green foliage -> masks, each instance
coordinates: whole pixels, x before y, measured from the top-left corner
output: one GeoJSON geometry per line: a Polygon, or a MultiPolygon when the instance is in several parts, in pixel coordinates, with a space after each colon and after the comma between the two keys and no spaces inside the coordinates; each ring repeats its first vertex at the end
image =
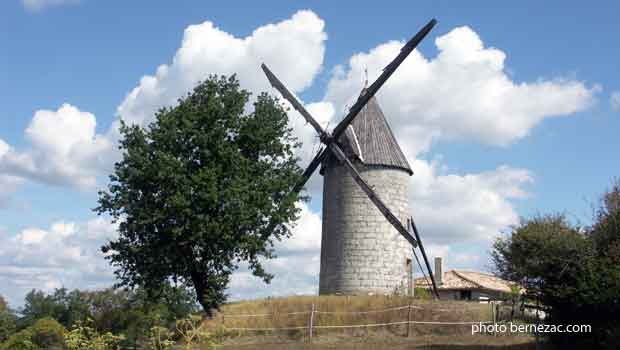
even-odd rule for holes
{"type": "Polygon", "coordinates": [[[414,289],[414,294],[416,299],[432,300],[432,295],[429,289],[426,288],[416,287],[414,289]]]}
{"type": "Polygon", "coordinates": [[[538,299],[548,310],[548,318],[544,321],[554,324],[587,324],[592,326],[592,333],[560,333],[551,335],[551,340],[561,348],[582,348],[615,349],[620,342],[620,325],[616,322],[620,311],[620,187],[617,180],[611,189],[602,196],[600,204],[595,213],[593,225],[583,230],[570,226],[562,215],[539,216],[523,222],[513,230],[509,237],[498,239],[495,243],[491,254],[499,274],[506,278],[523,283],[528,289],[528,294],[538,299]]]}
{"type": "Polygon", "coordinates": [[[295,205],[300,195],[289,193],[302,174],[293,152],[299,145],[291,133],[286,112],[275,99],[264,93],[258,96],[252,113],[245,113],[250,93],[241,89],[235,77],[213,77],[198,86],[174,108],[162,108],[155,116],[155,121],[146,128],[122,124],[120,146],[123,151],[122,160],[116,164],[107,191],[100,192],[99,205],[95,210],[100,214],[109,213],[119,224],[120,237],[101,248],[116,269],[116,274],[122,286],[143,286],[150,294],[157,294],[162,284],[170,279],[185,283],[195,289],[198,301],[208,314],[225,300],[224,292],[232,273],[240,261],[246,261],[253,273],[268,282],[272,277],[262,267],[260,259],[273,257],[273,241],[290,235],[289,223],[297,218],[299,210],[295,205]]]}
{"type": "Polygon", "coordinates": [[[32,336],[31,335],[32,342],[42,349],[48,349],[52,350],[57,349],[64,349],[64,337],[66,330],[62,325],[55,320],[50,318],[44,318],[36,321],[30,328],[32,336]]]}
{"type": "Polygon", "coordinates": [[[6,308],[5,310],[0,311],[0,343],[1,343],[8,339],[11,335],[15,333],[17,329],[17,319],[16,315],[6,308]]]}
{"type": "Polygon", "coordinates": [[[215,347],[216,343],[216,334],[207,330],[200,316],[196,315],[190,315],[190,317],[176,321],[176,331],[181,337],[184,350],[190,350],[194,349],[194,345],[200,344],[202,349],[211,349],[215,347]]]}
{"type": "Polygon", "coordinates": [[[14,334],[7,339],[2,345],[1,350],[42,350],[32,341],[32,332],[29,327],[14,334]]]}
{"type": "MultiPolygon", "coordinates": [[[[31,291],[26,298],[26,304],[23,311],[24,315],[20,323],[23,328],[35,325],[39,317],[51,317],[61,323],[66,328],[70,328],[79,322],[83,323],[87,320],[91,320],[93,327],[101,331],[116,334],[126,334],[123,345],[128,346],[135,346],[148,341],[148,333],[151,328],[157,326],[170,328],[174,326],[177,319],[185,318],[191,313],[198,310],[193,293],[184,287],[175,287],[168,284],[162,286],[160,295],[149,296],[145,290],[139,288],[135,290],[109,289],[97,291],[82,291],[78,290],[68,291],[64,288],[58,289],[49,294],[39,291],[31,291]]],[[[0,313],[0,339],[5,340],[16,331],[16,316],[6,311],[0,313]]]]}
{"type": "Polygon", "coordinates": [[[25,303],[21,313],[23,316],[20,321],[22,327],[26,327],[32,325],[38,319],[49,317],[57,317],[58,310],[60,306],[54,299],[54,295],[47,295],[42,291],[38,291],[33,289],[25,296],[25,303]]]}
{"type": "Polygon", "coordinates": [[[176,343],[172,340],[173,332],[164,327],[159,326],[155,326],[150,329],[149,336],[149,345],[152,350],[164,350],[171,349],[176,343]]]}
{"type": "Polygon", "coordinates": [[[121,336],[116,336],[109,332],[101,334],[92,326],[92,320],[88,320],[85,322],[78,321],[73,329],[65,335],[65,340],[68,350],[113,350],[120,349],[119,345],[125,337],[121,336]]]}
{"type": "Polygon", "coordinates": [[[584,256],[590,253],[589,245],[585,236],[579,232],[579,228],[571,226],[563,215],[559,214],[536,216],[528,220],[524,220],[514,228],[509,236],[497,238],[493,245],[491,256],[498,274],[505,279],[518,282],[526,288],[528,293],[536,298],[547,285],[554,285],[562,280],[568,273],[575,272],[581,269],[578,257],[584,256]]]}
{"type": "Polygon", "coordinates": [[[31,326],[9,337],[2,345],[2,349],[11,350],[40,350],[38,349],[60,350],[65,349],[64,342],[64,336],[66,332],[65,328],[59,323],[53,319],[49,318],[43,318],[38,320],[31,326]]]}
{"type": "Polygon", "coordinates": [[[620,264],[620,181],[616,180],[610,189],[603,194],[598,207],[595,213],[595,223],[591,229],[589,234],[593,242],[598,255],[608,257],[613,263],[620,264]]]}

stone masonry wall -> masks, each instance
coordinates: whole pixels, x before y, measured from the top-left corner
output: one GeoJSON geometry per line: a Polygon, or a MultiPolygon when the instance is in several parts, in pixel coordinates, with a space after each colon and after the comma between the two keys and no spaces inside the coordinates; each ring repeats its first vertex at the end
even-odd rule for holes
{"type": "MultiPolygon", "coordinates": [[[[397,232],[368,198],[342,166],[331,165],[324,170],[323,214],[320,277],[319,294],[389,294],[406,292],[407,280],[407,272],[406,261],[412,257],[410,244],[397,232]]],[[[375,190],[379,196],[404,224],[408,215],[408,194],[409,174],[402,170],[376,166],[365,166],[359,163],[355,165],[364,178],[375,190]]]]}

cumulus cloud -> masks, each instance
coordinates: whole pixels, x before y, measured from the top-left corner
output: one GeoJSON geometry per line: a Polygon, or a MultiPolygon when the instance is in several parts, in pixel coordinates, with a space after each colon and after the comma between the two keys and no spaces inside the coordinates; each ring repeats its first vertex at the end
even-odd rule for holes
{"type": "MultiPolygon", "coordinates": [[[[177,99],[189,92],[195,84],[213,74],[237,74],[242,86],[255,94],[271,89],[260,67],[261,62],[265,62],[286,79],[286,83],[292,91],[299,92],[309,86],[323,63],[325,34],[323,21],[311,11],[299,11],[289,19],[280,22],[259,27],[248,37],[238,38],[217,28],[211,21],[189,26],[185,31],[182,43],[170,64],[159,65],[154,76],[144,76],[118,107],[118,116],[127,122],[144,126],[153,120],[153,114],[161,107],[175,104],[177,99]]],[[[38,110],[24,133],[31,146],[30,150],[16,150],[0,140],[0,175],[8,175],[56,185],[69,185],[84,189],[91,189],[96,186],[97,176],[109,173],[119,154],[115,146],[118,139],[118,120],[113,124],[106,134],[96,134],[96,117],[69,104],[64,104],[57,110],[38,110]]],[[[297,118],[291,118],[291,123],[305,146],[298,154],[306,162],[311,156],[314,134],[297,118]]],[[[328,119],[334,114],[330,104],[316,103],[307,108],[328,119]]]]}
{"type": "MultiPolygon", "coordinates": [[[[458,27],[436,39],[435,44],[439,53],[435,58],[426,58],[417,50],[413,52],[377,95],[394,128],[399,129],[400,139],[408,139],[414,155],[428,150],[434,140],[468,139],[487,144],[504,146],[526,136],[530,130],[546,118],[569,115],[586,109],[593,103],[599,86],[588,87],[582,82],[560,77],[548,80],[542,79],[530,82],[516,82],[507,74],[505,64],[506,54],[500,49],[485,47],[478,34],[468,27],[458,27]]],[[[367,67],[372,81],[392,58],[398,54],[404,42],[390,41],[365,52],[353,55],[346,66],[336,66],[325,99],[333,103],[338,111],[351,104],[356,92],[360,90],[360,78],[367,67]]]]}
{"type": "Polygon", "coordinates": [[[610,98],[610,103],[613,111],[620,111],[620,91],[615,91],[611,93],[610,98]]]}
{"type": "Polygon", "coordinates": [[[257,298],[271,296],[281,296],[301,294],[317,294],[320,263],[321,229],[321,219],[318,213],[313,212],[304,202],[299,204],[301,211],[300,218],[292,229],[292,237],[275,243],[277,258],[270,260],[264,261],[264,266],[269,273],[273,274],[274,278],[270,284],[266,284],[260,279],[252,275],[243,265],[239,271],[234,272],[228,292],[231,298],[235,300],[257,298]]]}
{"type": "Polygon", "coordinates": [[[73,4],[76,4],[80,2],[80,0],[21,0],[22,4],[27,10],[32,11],[40,11],[46,8],[57,6],[73,4]]]}
{"type": "Polygon", "coordinates": [[[178,98],[190,91],[198,82],[204,80],[211,74],[222,74],[229,75],[236,73],[243,87],[255,93],[268,90],[269,85],[259,65],[264,62],[274,70],[279,76],[286,77],[286,84],[292,92],[299,92],[309,86],[321,68],[325,49],[324,42],[327,36],[324,30],[324,22],[314,12],[305,10],[297,12],[289,19],[273,24],[268,24],[257,28],[249,37],[239,38],[216,27],[213,22],[207,22],[186,27],[181,45],[170,64],[164,64],[158,67],[154,75],[145,75],[140,81],[139,85],[130,92],[118,108],[118,113],[123,120],[134,123],[144,124],[152,120],[153,113],[160,107],[174,104],[178,98]]]}
{"type": "Polygon", "coordinates": [[[6,296],[14,306],[21,304],[24,296],[29,290],[34,288],[48,291],[59,287],[92,289],[97,288],[108,287],[113,284],[113,275],[112,270],[104,259],[99,247],[107,241],[116,237],[117,233],[115,225],[102,218],[97,218],[81,223],[59,221],[52,223],[49,228],[38,228],[34,227],[26,228],[15,234],[11,235],[3,234],[0,238],[0,279],[4,281],[0,288],[0,294],[6,296]]]}
{"type": "MultiPolygon", "coordinates": [[[[0,209],[4,209],[8,207],[10,200],[10,195],[16,191],[19,186],[23,183],[23,179],[19,178],[19,177],[3,174],[0,171],[0,209]]],[[[0,164],[3,158],[8,154],[10,150],[10,146],[4,141],[0,138],[0,164]]]]}
{"type": "Polygon", "coordinates": [[[111,142],[104,136],[96,133],[96,120],[93,114],[81,111],[76,107],[69,104],[63,104],[57,111],[43,110],[36,111],[29,125],[25,131],[25,137],[30,143],[30,149],[21,151],[14,149],[4,142],[0,142],[0,174],[33,180],[54,185],[70,185],[85,189],[91,189],[95,186],[97,176],[110,169],[114,155],[114,149],[111,142]]]}
{"type": "Polygon", "coordinates": [[[523,186],[533,182],[533,177],[528,170],[501,166],[494,170],[473,174],[441,174],[441,163],[415,160],[412,165],[416,172],[412,177],[410,203],[412,214],[427,241],[438,244],[457,243],[471,241],[488,241],[494,237],[503,229],[518,222],[518,215],[515,211],[512,200],[526,198],[527,193],[523,186]]]}
{"type": "Polygon", "coordinates": [[[21,178],[13,176],[4,175],[0,174],[0,210],[5,209],[11,205],[11,195],[16,192],[20,185],[24,182],[21,178]]]}

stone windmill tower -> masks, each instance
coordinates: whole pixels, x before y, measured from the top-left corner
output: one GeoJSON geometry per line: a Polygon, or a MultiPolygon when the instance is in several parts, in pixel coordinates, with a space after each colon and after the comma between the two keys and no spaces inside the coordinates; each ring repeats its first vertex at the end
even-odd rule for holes
{"type": "MultiPolygon", "coordinates": [[[[324,177],[323,194],[323,216],[319,294],[390,294],[407,287],[411,274],[411,246],[385,218],[351,176],[343,164],[332,156],[328,156],[322,165],[321,173],[324,177]]],[[[413,173],[375,97],[372,97],[337,141],[340,146],[366,182],[376,191],[398,219],[405,223],[409,215],[408,204],[409,178],[413,173]]]]}
{"type": "Polygon", "coordinates": [[[271,84],[316,131],[324,147],[317,153],[304,172],[301,180],[290,192],[296,193],[302,190],[305,184],[319,166],[324,177],[323,222],[319,294],[390,294],[407,285],[411,278],[411,255],[420,265],[414,248],[419,247],[425,262],[436,296],[439,297],[434,279],[416,227],[412,217],[408,215],[408,179],[413,173],[396,140],[374,96],[380,88],[437,23],[433,19],[405,44],[398,55],[384,69],[379,78],[361,92],[360,96],[339,124],[330,132],[326,131],[265,64],[261,66],[271,84]]]}

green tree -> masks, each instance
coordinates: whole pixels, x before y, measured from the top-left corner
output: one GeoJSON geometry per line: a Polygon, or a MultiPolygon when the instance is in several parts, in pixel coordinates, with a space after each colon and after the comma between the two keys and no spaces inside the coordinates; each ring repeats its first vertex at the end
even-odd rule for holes
{"type": "Polygon", "coordinates": [[[498,237],[492,246],[491,257],[497,274],[503,278],[517,282],[526,288],[528,294],[533,297],[539,297],[542,290],[547,287],[554,286],[556,282],[561,284],[561,280],[567,277],[571,271],[577,271],[581,269],[579,257],[584,257],[591,253],[590,246],[584,234],[580,232],[579,228],[571,225],[562,214],[552,214],[548,215],[538,215],[529,219],[522,219],[519,225],[515,226],[507,237],[498,237]]]}
{"type": "Polygon", "coordinates": [[[8,339],[11,335],[15,333],[17,329],[17,317],[11,311],[7,309],[7,310],[0,311],[0,343],[1,343],[8,339]]]}
{"type": "Polygon", "coordinates": [[[0,294],[0,343],[4,342],[7,339],[13,334],[15,333],[17,326],[17,318],[13,311],[7,307],[8,305],[4,298],[0,294]]]}
{"type": "Polygon", "coordinates": [[[32,332],[32,342],[42,349],[53,350],[65,349],[64,341],[64,337],[66,330],[61,324],[54,319],[50,318],[44,318],[36,321],[30,328],[32,332]]]}
{"type": "Polygon", "coordinates": [[[620,257],[617,246],[620,235],[620,205],[620,192],[616,183],[612,189],[604,194],[591,227],[583,228],[572,227],[562,215],[544,215],[525,220],[513,229],[509,236],[500,238],[495,241],[491,254],[497,273],[505,278],[522,283],[527,289],[528,296],[538,299],[548,312],[545,322],[552,324],[574,324],[591,325],[592,333],[558,333],[549,335],[553,343],[563,349],[583,348],[616,349],[620,339],[620,326],[617,321],[620,310],[620,257]]]}
{"type": "Polygon", "coordinates": [[[35,321],[34,324],[10,336],[2,345],[2,350],[60,350],[65,349],[65,343],[64,338],[66,331],[62,325],[52,318],[46,317],[35,321]]]}
{"type": "Polygon", "coordinates": [[[164,108],[155,113],[155,121],[146,128],[122,123],[120,147],[123,151],[122,160],[116,164],[107,191],[100,192],[99,205],[95,210],[100,214],[108,213],[119,223],[119,238],[102,247],[110,261],[122,286],[141,286],[154,295],[161,291],[161,285],[170,280],[184,283],[194,288],[197,300],[208,315],[225,300],[225,289],[232,273],[241,262],[247,262],[252,273],[267,282],[273,277],[262,268],[261,259],[273,257],[273,242],[290,235],[289,223],[297,219],[299,211],[295,204],[301,198],[289,192],[302,176],[294,152],[299,145],[288,125],[286,111],[276,100],[264,93],[258,96],[251,112],[245,113],[250,94],[241,89],[235,77],[212,77],[199,85],[173,108],[164,108]]]}
{"type": "Polygon", "coordinates": [[[36,321],[38,319],[49,317],[54,318],[58,318],[59,313],[61,313],[63,307],[57,303],[53,295],[49,295],[42,291],[33,289],[26,296],[24,306],[19,312],[23,315],[20,321],[20,328],[27,327],[33,325],[36,321]]]}
{"type": "Polygon", "coordinates": [[[612,185],[601,197],[600,202],[595,211],[594,218],[595,223],[590,230],[589,234],[593,242],[598,255],[607,257],[617,264],[620,264],[620,180],[615,180],[612,185]]]}

